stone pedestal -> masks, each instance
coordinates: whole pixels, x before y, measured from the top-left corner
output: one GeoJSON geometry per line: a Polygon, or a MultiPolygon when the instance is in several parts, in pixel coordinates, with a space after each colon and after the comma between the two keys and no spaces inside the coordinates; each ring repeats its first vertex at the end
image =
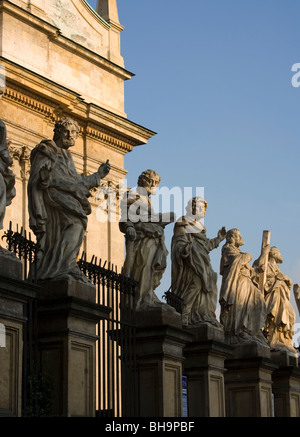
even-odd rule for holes
{"type": "Polygon", "coordinates": [[[232,348],[224,343],[224,334],[223,329],[217,328],[207,323],[195,328],[188,328],[187,331],[193,335],[193,340],[185,348],[184,353],[185,357],[184,368],[184,373],[187,378],[188,408],[188,413],[190,417],[225,417],[225,401],[224,378],[225,369],[224,364],[225,359],[231,355],[232,348]]]}
{"type": "Polygon", "coordinates": [[[136,341],[137,353],[140,417],[182,417],[182,381],[183,349],[186,343],[191,340],[191,336],[182,329],[181,318],[181,314],[166,310],[167,306],[153,309],[146,311],[141,311],[136,313],[137,333],[136,341]]]}
{"type": "Polygon", "coordinates": [[[225,361],[226,370],[225,379],[226,417],[273,417],[272,374],[278,366],[271,360],[270,349],[266,346],[262,346],[254,344],[240,345],[234,348],[234,357],[225,361]]]}
{"type": "Polygon", "coordinates": [[[95,288],[92,284],[86,284],[76,281],[70,280],[68,281],[51,281],[42,283],[39,299],[38,309],[39,361],[43,376],[50,379],[52,386],[52,414],[65,417],[95,417],[96,363],[95,349],[96,341],[96,325],[100,319],[107,318],[110,309],[97,304],[95,288]]]}
{"type": "Polygon", "coordinates": [[[285,351],[275,351],[271,353],[272,360],[280,367],[274,371],[272,376],[273,382],[274,408],[275,417],[300,417],[300,370],[298,366],[298,361],[296,353],[285,351]]]}
{"type": "Polygon", "coordinates": [[[0,358],[0,416],[9,416],[20,417],[22,413],[22,377],[23,355],[23,339],[24,325],[27,320],[26,315],[25,306],[27,302],[35,297],[36,287],[31,284],[21,281],[22,275],[22,265],[20,261],[10,254],[4,254],[1,250],[0,255],[0,358]]]}
{"type": "Polygon", "coordinates": [[[4,276],[11,279],[22,280],[22,262],[11,252],[7,250],[0,247],[0,276],[4,276]]]}

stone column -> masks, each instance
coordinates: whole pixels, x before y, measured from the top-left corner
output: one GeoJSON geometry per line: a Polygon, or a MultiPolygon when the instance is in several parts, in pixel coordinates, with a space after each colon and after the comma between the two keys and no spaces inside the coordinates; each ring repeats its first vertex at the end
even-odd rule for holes
{"type": "Polygon", "coordinates": [[[298,366],[298,361],[296,353],[284,351],[272,351],[271,356],[274,362],[280,367],[274,371],[272,376],[273,382],[274,408],[275,417],[300,417],[300,370],[298,366]]]}
{"type": "Polygon", "coordinates": [[[183,349],[187,342],[191,340],[191,335],[187,333],[182,329],[181,318],[181,314],[166,310],[162,307],[138,312],[136,317],[137,325],[136,351],[137,355],[140,417],[182,417],[182,367],[184,358],[183,353],[183,349]]]}
{"type": "Polygon", "coordinates": [[[194,338],[184,349],[185,362],[184,363],[184,374],[187,378],[188,408],[188,413],[190,417],[225,417],[225,401],[224,378],[225,369],[224,364],[225,359],[231,355],[232,348],[224,342],[224,330],[208,324],[204,324],[196,328],[188,328],[188,331],[193,334],[194,338]]]}
{"type": "Polygon", "coordinates": [[[96,325],[100,319],[107,318],[110,311],[109,308],[96,304],[96,295],[95,286],[91,284],[85,284],[74,280],[52,281],[42,283],[38,308],[38,334],[40,367],[44,376],[49,377],[52,384],[52,414],[67,417],[94,417],[96,408],[95,403],[96,377],[96,325]]]}
{"type": "Polygon", "coordinates": [[[6,416],[20,417],[22,414],[22,378],[23,356],[23,341],[24,323],[26,323],[26,315],[24,309],[27,302],[35,297],[37,287],[31,284],[22,281],[22,266],[21,261],[14,257],[11,253],[0,248],[0,376],[0,416],[6,416]]]}
{"type": "Polygon", "coordinates": [[[225,365],[227,370],[225,374],[226,417],[274,417],[272,390],[272,375],[277,366],[271,359],[270,350],[267,346],[261,346],[254,344],[236,346],[234,350],[234,357],[226,360],[225,365]]]}

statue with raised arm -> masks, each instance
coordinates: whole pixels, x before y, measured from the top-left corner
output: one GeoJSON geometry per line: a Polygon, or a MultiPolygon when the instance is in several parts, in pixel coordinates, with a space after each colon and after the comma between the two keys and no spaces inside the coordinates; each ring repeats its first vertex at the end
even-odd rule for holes
{"type": "Polygon", "coordinates": [[[216,238],[210,239],[206,236],[206,229],[201,221],[205,216],[207,208],[207,201],[200,197],[194,197],[188,203],[186,210],[186,215],[180,218],[175,224],[171,247],[172,267],[172,282],[171,287],[172,291],[183,300],[182,322],[183,326],[193,326],[203,323],[208,323],[220,327],[215,314],[218,296],[217,279],[217,273],[213,271],[210,260],[209,254],[212,250],[217,248],[224,239],[226,235],[226,231],[225,227],[220,229],[216,238]]]}
{"type": "Polygon", "coordinates": [[[126,256],[124,266],[124,274],[131,277],[138,283],[135,310],[145,310],[157,307],[168,307],[168,305],[161,302],[155,294],[155,290],[159,285],[166,268],[168,251],[165,244],[164,227],[175,220],[174,213],[156,213],[153,209],[151,198],[150,196],[155,194],[158,186],[161,180],[159,174],[152,170],[146,170],[139,176],[137,189],[128,191],[121,202],[121,219],[119,223],[120,231],[125,234],[126,248],[126,256]]]}
{"type": "Polygon", "coordinates": [[[220,268],[220,273],[222,276],[222,281],[219,300],[221,307],[220,322],[224,327],[225,337],[229,344],[237,344],[247,342],[253,342],[268,345],[267,341],[263,334],[267,312],[263,293],[255,284],[253,280],[257,274],[256,270],[249,264],[252,259],[251,255],[240,250],[240,246],[244,245],[239,229],[232,229],[227,232],[226,238],[226,242],[222,249],[222,254],[220,268]]]}
{"type": "Polygon", "coordinates": [[[97,172],[88,176],[81,176],[76,170],[69,147],[74,146],[79,133],[78,123],[70,118],[64,118],[55,124],[53,140],[44,140],[32,150],[30,158],[31,164],[31,170],[28,185],[28,198],[29,220],[30,227],[35,234],[40,248],[37,265],[37,280],[75,279],[84,282],[88,282],[87,278],[81,272],[77,265],[77,258],[87,227],[87,217],[91,212],[91,207],[88,199],[91,195],[89,189],[100,186],[100,180],[110,172],[110,165],[108,161],[100,166],[97,172]]]}
{"type": "MultiPolygon", "coordinates": [[[[294,326],[296,319],[296,314],[290,302],[290,291],[292,287],[292,282],[289,277],[282,273],[278,265],[283,262],[281,254],[278,248],[274,246],[273,247],[267,246],[268,251],[266,255],[267,261],[266,265],[265,280],[263,287],[264,296],[267,309],[267,314],[265,326],[265,330],[271,350],[277,350],[288,349],[295,352],[292,342],[294,331],[294,326]]],[[[263,263],[260,258],[253,264],[259,272],[262,269],[263,263]]]]}

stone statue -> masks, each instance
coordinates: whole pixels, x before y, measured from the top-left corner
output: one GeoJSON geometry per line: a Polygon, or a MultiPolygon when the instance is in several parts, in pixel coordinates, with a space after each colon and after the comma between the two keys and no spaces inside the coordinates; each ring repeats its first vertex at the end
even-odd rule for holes
{"type": "Polygon", "coordinates": [[[267,312],[263,293],[258,288],[252,280],[258,275],[254,268],[248,265],[252,258],[250,254],[241,252],[240,246],[244,245],[239,229],[232,229],[227,232],[226,238],[226,242],[222,249],[222,254],[220,268],[220,273],[222,276],[222,281],[219,300],[221,307],[220,322],[224,327],[225,337],[229,344],[235,344],[247,342],[259,343],[268,346],[267,341],[263,334],[267,312]]]}
{"type": "Polygon", "coordinates": [[[293,290],[294,296],[296,303],[299,315],[300,313],[300,284],[296,283],[295,285],[294,283],[293,290]]]}
{"type": "Polygon", "coordinates": [[[172,269],[172,291],[182,299],[184,304],[182,315],[182,322],[183,326],[194,326],[200,323],[208,323],[221,327],[215,316],[218,295],[217,280],[217,275],[212,268],[209,254],[212,250],[217,248],[226,235],[226,231],[225,226],[220,230],[216,238],[210,239],[206,237],[206,230],[201,221],[205,216],[207,208],[207,203],[202,197],[194,197],[188,203],[186,209],[186,215],[180,218],[175,224],[171,247],[172,269]]]}
{"type": "MultiPolygon", "coordinates": [[[[7,206],[11,204],[13,199],[16,195],[15,184],[15,178],[13,173],[9,167],[13,164],[13,160],[11,159],[7,145],[6,131],[6,127],[4,122],[0,119],[0,230],[4,229],[3,228],[3,223],[7,206]]],[[[0,92],[0,100],[2,95],[2,92],[0,92]]]]}
{"type": "MultiPolygon", "coordinates": [[[[281,254],[278,248],[268,246],[267,259],[266,277],[263,290],[267,309],[267,314],[265,326],[265,330],[271,350],[276,350],[287,349],[295,351],[292,342],[294,331],[294,326],[296,319],[296,314],[290,302],[290,291],[292,287],[292,282],[290,278],[282,273],[278,265],[283,262],[281,254]]],[[[259,272],[264,261],[259,259],[252,264],[259,272]]]]}
{"type": "Polygon", "coordinates": [[[31,169],[28,187],[29,224],[36,236],[40,249],[37,266],[37,280],[75,279],[85,283],[89,281],[81,272],[77,265],[77,257],[84,238],[87,222],[87,217],[91,212],[91,207],[88,199],[91,195],[89,189],[100,186],[100,180],[110,172],[110,165],[108,161],[100,166],[97,172],[88,176],[82,176],[77,173],[69,147],[74,146],[79,133],[78,123],[68,117],[56,122],[53,140],[44,140],[32,150],[30,158],[31,164],[31,169]]]}
{"type": "Polygon", "coordinates": [[[145,310],[157,307],[168,307],[168,305],[161,302],[156,295],[154,291],[159,285],[162,277],[167,265],[167,259],[168,251],[165,245],[164,227],[175,221],[175,216],[172,212],[163,214],[154,212],[150,196],[155,194],[158,186],[161,180],[160,176],[153,170],[146,170],[139,176],[137,191],[131,190],[126,194],[121,202],[121,219],[119,225],[120,231],[125,234],[126,244],[126,257],[124,265],[124,274],[132,277],[138,283],[137,296],[135,307],[136,310],[145,310]]]}

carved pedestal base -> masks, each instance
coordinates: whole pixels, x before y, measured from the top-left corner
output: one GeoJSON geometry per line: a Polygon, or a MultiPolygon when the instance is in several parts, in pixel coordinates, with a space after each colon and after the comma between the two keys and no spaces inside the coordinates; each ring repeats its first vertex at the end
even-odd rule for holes
{"type": "Polygon", "coordinates": [[[271,352],[272,359],[280,367],[274,371],[272,376],[273,382],[274,406],[275,417],[300,417],[300,370],[298,366],[298,361],[296,356],[293,352],[283,351],[278,351],[274,352],[271,352]]]}
{"type": "MultiPolygon", "coordinates": [[[[0,376],[0,416],[7,416],[20,417],[22,413],[22,378],[23,356],[23,347],[24,325],[27,321],[26,310],[27,303],[34,297],[37,289],[34,285],[13,279],[6,276],[1,276],[0,281],[0,376]]],[[[6,265],[7,271],[11,270],[15,264],[13,259],[11,266],[6,259],[6,265]]]]}
{"type": "Polygon", "coordinates": [[[224,330],[208,324],[204,324],[196,328],[188,328],[187,331],[193,334],[193,340],[185,348],[184,353],[185,357],[184,368],[184,373],[187,378],[188,406],[188,413],[190,417],[225,417],[225,404],[224,375],[225,371],[224,364],[225,359],[231,355],[232,348],[224,343],[224,330]]]}
{"type": "Polygon", "coordinates": [[[270,357],[270,348],[258,345],[238,345],[235,354],[235,358],[225,360],[225,366],[227,370],[225,377],[226,417],[273,417],[272,380],[272,374],[277,367],[270,357]]]}
{"type": "Polygon", "coordinates": [[[95,358],[96,330],[96,323],[101,319],[106,318],[110,310],[105,307],[96,304],[96,297],[95,286],[71,280],[69,281],[57,281],[41,283],[38,317],[39,353],[40,365],[43,375],[51,380],[52,386],[52,414],[67,417],[95,417],[95,391],[96,387],[95,374],[96,356],[95,358]]]}
{"type": "Polygon", "coordinates": [[[11,252],[0,247],[0,276],[5,276],[11,279],[15,279],[20,280],[22,279],[22,262],[11,252]]]}
{"type": "Polygon", "coordinates": [[[164,307],[150,310],[137,312],[137,351],[138,373],[140,417],[182,417],[182,377],[183,349],[185,345],[190,339],[190,335],[183,330],[181,326],[181,318],[180,314],[168,311],[164,307]]]}

